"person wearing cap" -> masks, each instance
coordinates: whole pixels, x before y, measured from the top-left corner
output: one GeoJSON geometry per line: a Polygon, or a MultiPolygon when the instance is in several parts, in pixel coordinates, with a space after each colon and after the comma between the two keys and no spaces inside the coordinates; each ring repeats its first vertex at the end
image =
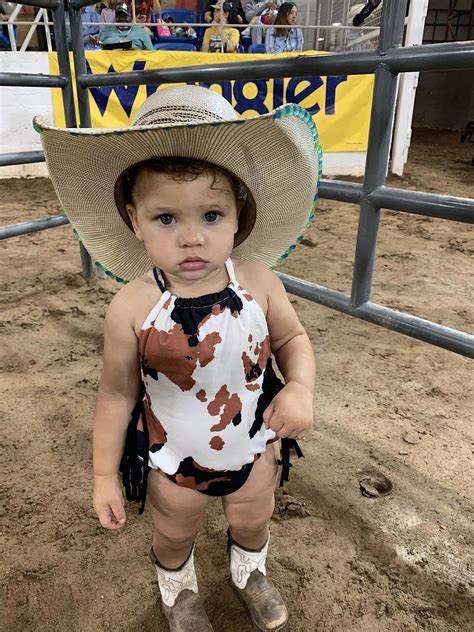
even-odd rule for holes
{"type": "MultiPolygon", "coordinates": [[[[226,0],[226,2],[229,6],[230,23],[246,23],[245,14],[240,0],[226,0]]],[[[205,9],[204,20],[209,23],[213,23],[216,0],[208,0],[205,9]]]]}
{"type": "Polygon", "coordinates": [[[116,20],[121,26],[109,25],[103,27],[100,37],[100,43],[104,46],[131,43],[131,48],[137,50],[154,50],[151,38],[143,27],[131,25],[131,16],[129,7],[124,1],[116,4],[115,10],[116,16],[116,20]]]}
{"type": "Polygon", "coordinates": [[[226,2],[218,2],[213,5],[214,11],[213,26],[207,28],[204,34],[203,43],[201,49],[202,52],[217,52],[232,53],[237,52],[239,44],[240,36],[239,29],[224,26],[228,23],[231,6],[226,2]]]}
{"type": "MultiPolygon", "coordinates": [[[[171,632],[213,632],[200,596],[194,561],[195,544],[210,498],[220,497],[228,528],[228,557],[231,587],[246,605],[255,626],[261,631],[288,632],[288,611],[266,568],[279,464],[282,468],[281,483],[288,479],[291,448],[302,456],[297,440],[305,437],[312,427],[315,371],[312,345],[277,275],[269,269],[285,261],[303,238],[304,230],[313,220],[322,159],[316,128],[309,112],[292,103],[266,114],[243,120],[224,97],[209,89],[193,85],[179,85],[158,90],[139,107],[130,127],[115,129],[57,129],[36,118],[52,183],[74,230],[106,275],[127,284],[115,294],[105,317],[104,362],[98,390],[93,432],[94,508],[104,529],[121,529],[127,521],[119,476],[121,471],[127,499],[144,503],[147,493],[154,527],[150,555],[156,574],[164,612],[171,632]],[[282,376],[281,382],[273,369],[272,353],[282,376]]],[[[137,599],[148,613],[153,611],[152,602],[143,604],[144,592],[137,586],[137,599]]],[[[228,629],[225,612],[219,613],[220,631],[228,629]]],[[[147,623],[149,629],[164,630],[163,620],[147,623]]],[[[128,627],[140,627],[141,616],[128,627]]],[[[210,590],[208,600],[217,604],[210,590]]],[[[222,539],[215,537],[216,550],[222,539]]]]}

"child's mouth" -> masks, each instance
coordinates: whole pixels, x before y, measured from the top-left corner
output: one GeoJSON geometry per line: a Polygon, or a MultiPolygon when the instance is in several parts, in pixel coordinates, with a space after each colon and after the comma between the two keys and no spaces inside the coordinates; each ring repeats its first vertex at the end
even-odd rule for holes
{"type": "Polygon", "coordinates": [[[204,268],[207,264],[207,262],[199,258],[188,258],[179,264],[182,269],[187,270],[199,270],[204,268]]]}

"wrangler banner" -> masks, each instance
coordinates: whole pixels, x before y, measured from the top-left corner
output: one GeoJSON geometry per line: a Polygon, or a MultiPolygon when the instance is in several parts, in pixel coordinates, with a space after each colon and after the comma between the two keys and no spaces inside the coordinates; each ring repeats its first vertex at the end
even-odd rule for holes
{"type": "MultiPolygon", "coordinates": [[[[318,129],[324,152],[366,152],[367,145],[374,75],[336,75],[301,78],[295,77],[283,79],[204,82],[199,83],[222,94],[244,118],[269,112],[285,103],[296,103],[309,110],[318,129]]],[[[249,61],[268,59],[277,55],[201,53],[182,51],[87,51],[86,56],[87,72],[96,74],[222,63],[249,61]]],[[[129,125],[137,109],[146,98],[166,85],[133,86],[96,87],[89,90],[92,127],[120,128],[129,125]]],[[[56,125],[61,127],[65,125],[60,89],[53,89],[53,105],[56,125]]],[[[56,53],[49,53],[50,74],[59,74],[56,53]]],[[[302,54],[316,54],[310,51],[302,54]]]]}

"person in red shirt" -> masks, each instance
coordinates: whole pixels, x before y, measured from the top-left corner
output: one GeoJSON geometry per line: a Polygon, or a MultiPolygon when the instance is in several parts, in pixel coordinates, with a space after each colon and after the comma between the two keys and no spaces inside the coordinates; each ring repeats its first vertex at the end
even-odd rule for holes
{"type": "Polygon", "coordinates": [[[132,4],[135,3],[135,14],[136,22],[139,23],[151,22],[151,16],[150,14],[153,9],[156,18],[158,18],[161,11],[161,7],[160,0],[125,0],[130,7],[131,13],[133,17],[133,9],[132,4]]]}

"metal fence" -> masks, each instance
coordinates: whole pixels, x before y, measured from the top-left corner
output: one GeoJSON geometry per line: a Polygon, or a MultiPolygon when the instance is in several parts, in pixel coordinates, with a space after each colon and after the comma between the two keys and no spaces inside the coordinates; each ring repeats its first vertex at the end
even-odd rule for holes
{"type": "MultiPolygon", "coordinates": [[[[363,185],[348,182],[322,180],[319,197],[360,205],[360,212],[351,292],[351,296],[283,274],[279,274],[289,292],[353,316],[469,357],[474,357],[474,336],[451,328],[376,304],[370,301],[380,214],[382,208],[474,224],[474,200],[387,187],[385,183],[396,97],[398,74],[403,72],[474,68],[474,42],[436,44],[403,48],[402,44],[407,0],[384,0],[378,49],[374,51],[350,52],[294,58],[271,59],[249,62],[92,75],[86,74],[80,11],[82,7],[93,4],[95,0],[70,0],[69,7],[80,121],[80,127],[90,127],[88,89],[97,86],[114,86],[231,80],[264,80],[276,77],[307,76],[375,73],[375,80],[365,174],[363,185]]],[[[75,126],[71,78],[65,43],[64,16],[58,0],[29,0],[29,4],[52,9],[60,70],[60,76],[40,76],[6,73],[0,74],[0,85],[62,87],[67,126],[75,126]]],[[[50,227],[44,223],[53,220],[40,220],[33,228],[30,222],[0,229],[0,239],[50,227]]],[[[40,152],[22,154],[10,154],[1,156],[0,165],[9,165],[40,160],[40,152]]],[[[90,261],[83,252],[83,273],[89,274],[90,261]]]]}

